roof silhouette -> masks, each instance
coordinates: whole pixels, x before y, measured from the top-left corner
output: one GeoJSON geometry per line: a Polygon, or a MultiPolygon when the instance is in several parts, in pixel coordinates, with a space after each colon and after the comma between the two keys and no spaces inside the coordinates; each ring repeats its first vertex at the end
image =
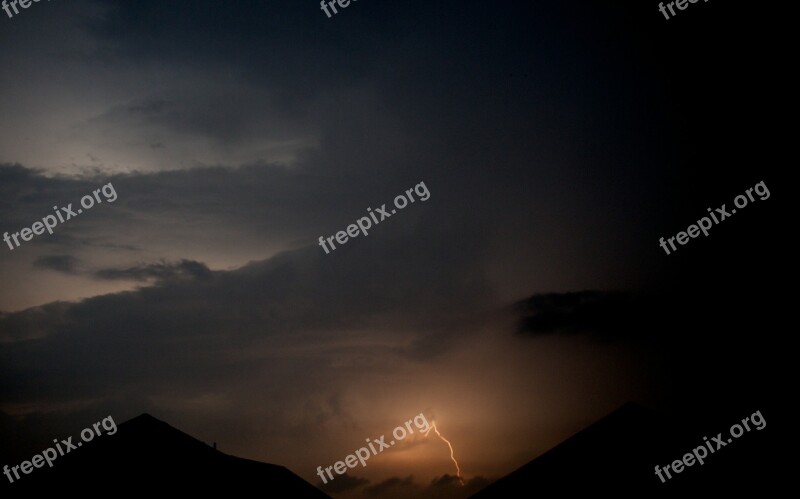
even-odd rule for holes
{"type": "MultiPolygon", "coordinates": [[[[711,491],[717,493],[760,489],[770,483],[764,478],[774,473],[765,454],[769,456],[767,434],[755,433],[744,436],[733,446],[709,457],[704,465],[685,469],[663,484],[655,474],[655,465],[663,466],[669,464],[703,443],[702,432],[677,426],[676,422],[663,419],[656,413],[634,403],[628,403],[519,468],[473,495],[471,499],[547,497],[576,497],[580,494],[598,495],[606,493],[614,497],[675,497],[702,491],[711,491]]],[[[727,426],[720,421],[718,428],[725,431],[727,426]]]]}
{"type": "MultiPolygon", "coordinates": [[[[260,497],[286,497],[316,499],[329,498],[323,492],[282,466],[250,460],[228,455],[146,413],[118,425],[118,433],[100,436],[54,461],[52,469],[45,466],[34,471],[12,484],[6,484],[9,492],[30,493],[42,493],[72,490],[82,497],[108,497],[130,492],[146,493],[161,492],[174,492],[183,496],[194,493],[205,495],[215,493],[223,497],[237,497],[256,494],[260,497]]],[[[72,443],[80,442],[80,436],[75,436],[72,443]]]]}

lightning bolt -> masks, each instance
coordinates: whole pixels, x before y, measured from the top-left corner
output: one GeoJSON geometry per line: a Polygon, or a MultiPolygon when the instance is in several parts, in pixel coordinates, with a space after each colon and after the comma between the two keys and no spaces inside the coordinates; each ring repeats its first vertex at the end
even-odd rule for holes
{"type": "Polygon", "coordinates": [[[427,437],[431,430],[434,430],[437,436],[443,441],[447,444],[450,450],[450,457],[455,465],[457,472],[457,477],[461,486],[465,485],[462,478],[460,468],[458,463],[454,456],[454,452],[452,444],[445,438],[441,434],[436,426],[435,422],[433,422],[431,428],[423,434],[427,437]]]}

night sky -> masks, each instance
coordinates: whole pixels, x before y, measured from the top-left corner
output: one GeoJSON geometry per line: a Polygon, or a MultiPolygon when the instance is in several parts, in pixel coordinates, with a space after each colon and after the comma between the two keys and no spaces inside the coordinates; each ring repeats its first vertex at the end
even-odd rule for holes
{"type": "Polygon", "coordinates": [[[0,457],[15,464],[57,436],[73,434],[110,413],[118,423],[146,412],[233,455],[282,465],[317,485],[316,467],[330,465],[421,412],[451,441],[467,485],[457,485],[446,445],[433,438],[411,438],[337,480],[334,497],[463,497],[520,466],[630,400],[678,418],[728,421],[760,409],[770,420],[784,365],[780,344],[787,301],[778,281],[790,279],[788,186],[783,88],[788,61],[776,6],[698,1],[667,22],[653,1],[356,1],[329,19],[315,0],[127,1],[62,0],[35,3],[10,19],[0,10],[0,231],[14,233],[111,182],[117,195],[19,246],[0,250],[0,457]],[[771,192],[668,256],[658,244],[762,181],[771,192]],[[431,193],[326,255],[317,239],[329,237],[422,182],[431,193]]]}

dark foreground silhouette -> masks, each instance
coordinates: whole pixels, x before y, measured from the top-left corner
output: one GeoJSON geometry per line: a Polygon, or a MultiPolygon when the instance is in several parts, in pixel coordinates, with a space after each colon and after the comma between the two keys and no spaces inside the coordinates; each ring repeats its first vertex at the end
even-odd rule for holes
{"type": "Polygon", "coordinates": [[[757,494],[752,497],[768,497],[776,481],[773,465],[777,457],[769,442],[774,441],[775,425],[762,431],[752,431],[707,458],[702,466],[684,467],[680,474],[672,473],[672,478],[662,483],[655,473],[655,465],[666,466],[704,442],[702,436],[714,437],[721,430],[727,439],[729,424],[715,423],[707,428],[677,428],[676,422],[660,418],[655,413],[635,404],[627,404],[508,475],[498,480],[471,497],[475,499],[546,497],[576,497],[580,494],[590,494],[590,498],[606,493],[612,497],[685,497],[705,493],[712,497],[748,492],[757,494]]]}
{"type": "Polygon", "coordinates": [[[217,494],[221,497],[305,498],[312,499],[324,499],[328,496],[284,467],[240,458],[225,454],[147,414],[143,414],[118,426],[118,432],[111,436],[103,436],[58,459],[52,468],[42,467],[12,484],[5,483],[3,488],[14,497],[42,497],[42,493],[66,493],[78,497],[117,497],[137,493],[152,495],[156,493],[171,492],[185,498],[191,494],[217,494]]]}

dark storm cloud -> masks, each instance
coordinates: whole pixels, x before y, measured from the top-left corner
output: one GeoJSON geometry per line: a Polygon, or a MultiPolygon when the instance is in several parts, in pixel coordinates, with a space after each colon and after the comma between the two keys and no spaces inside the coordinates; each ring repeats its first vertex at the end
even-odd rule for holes
{"type": "MultiPolygon", "coordinates": [[[[608,144],[626,134],[640,134],[639,127],[651,121],[643,108],[642,87],[637,87],[636,105],[619,105],[631,98],[623,86],[635,84],[617,77],[621,71],[637,75],[642,66],[628,65],[610,41],[584,40],[576,31],[575,21],[554,5],[511,2],[489,8],[482,2],[447,2],[433,6],[423,1],[362,4],[328,20],[314,3],[245,1],[229,8],[211,1],[196,1],[190,5],[120,1],[110,4],[108,14],[93,21],[91,33],[101,41],[99,50],[122,60],[206,68],[210,76],[219,71],[230,73],[239,84],[238,92],[255,84],[267,90],[255,103],[248,95],[249,110],[234,94],[208,97],[177,108],[173,99],[150,96],[160,118],[185,127],[208,127],[208,133],[221,138],[235,134],[268,109],[283,122],[288,118],[322,130],[324,140],[346,141],[354,146],[375,141],[376,130],[401,126],[404,132],[417,131],[421,138],[455,140],[470,153],[491,158],[517,142],[509,137],[530,129],[532,116],[547,115],[548,127],[533,126],[542,144],[529,143],[526,148],[550,147],[562,151],[562,140],[591,133],[591,140],[608,144]],[[371,108],[386,112],[369,120],[369,127],[343,114],[345,105],[358,108],[369,103],[369,91],[378,99],[371,108]],[[484,19],[482,23],[449,23],[455,10],[463,17],[484,19]],[[559,38],[565,44],[541,46],[548,35],[559,38]],[[622,134],[619,125],[626,120],[638,123],[622,134]],[[498,131],[491,142],[480,138],[485,130],[498,131]],[[509,74],[536,74],[534,78],[513,79],[509,74]],[[598,87],[609,92],[597,100],[598,87]],[[605,111],[613,111],[614,119],[605,118],[605,111]],[[582,65],[583,59],[602,63],[582,65]],[[495,155],[481,148],[499,149],[495,155]],[[564,112],[564,105],[579,117],[564,112]],[[213,127],[209,118],[220,118],[213,127]]],[[[143,104],[122,104],[121,109],[152,112],[154,107],[143,104]]],[[[581,23],[591,16],[608,16],[606,9],[594,8],[579,17],[581,23]]],[[[511,163],[493,174],[530,167],[511,163]]],[[[626,137],[626,148],[635,142],[626,137]]],[[[513,158],[512,150],[502,156],[513,158]]]]}
{"type": "MultiPolygon", "coordinates": [[[[296,240],[301,238],[304,245],[317,244],[317,236],[334,234],[367,213],[366,208],[379,206],[418,182],[394,183],[376,191],[366,180],[351,178],[331,178],[325,175],[291,171],[268,165],[254,165],[237,168],[209,167],[188,171],[119,175],[112,177],[45,177],[18,165],[0,165],[0,191],[3,195],[5,229],[17,230],[51,213],[53,205],[77,204],[82,195],[112,181],[119,198],[106,209],[97,206],[79,217],[57,226],[52,234],[35,239],[36,244],[74,246],[80,244],[97,246],[106,244],[109,249],[135,250],[141,247],[119,243],[129,234],[165,238],[176,229],[165,226],[168,222],[195,235],[215,233],[220,226],[233,228],[245,242],[256,236],[296,240]],[[113,238],[96,239],[102,234],[113,238]]],[[[417,224],[424,217],[430,220],[422,230],[432,231],[445,220],[447,207],[430,200],[405,209],[400,216],[385,222],[384,226],[399,229],[417,224]]],[[[392,231],[377,224],[368,236],[392,231]]],[[[480,245],[480,241],[461,239],[460,244],[480,245]]],[[[432,190],[432,200],[438,194],[432,190]]],[[[428,183],[430,189],[438,188],[428,183]]]]}
{"type": "Polygon", "coordinates": [[[370,481],[366,479],[349,475],[347,472],[342,475],[337,475],[334,480],[322,485],[321,481],[316,485],[324,491],[330,493],[338,493],[358,488],[370,483],[370,481]]]}
{"type": "Polygon", "coordinates": [[[650,301],[631,293],[619,292],[581,291],[568,293],[552,293],[535,295],[519,304],[518,309],[521,315],[519,333],[531,335],[539,335],[557,333],[583,333],[595,335],[600,338],[623,337],[635,333],[637,329],[649,323],[646,319],[650,310],[644,308],[650,301]]]}
{"type": "Polygon", "coordinates": [[[459,484],[459,480],[457,476],[453,475],[445,474],[440,477],[437,477],[433,479],[430,485],[433,487],[437,487],[446,488],[455,484],[459,484]]]}
{"type": "Polygon", "coordinates": [[[15,390],[19,398],[36,385],[36,393],[65,396],[112,393],[121,386],[145,381],[167,383],[183,378],[185,373],[200,370],[217,372],[222,380],[240,371],[207,356],[210,348],[242,349],[258,338],[307,331],[328,331],[368,327],[413,328],[421,332],[445,322],[462,320],[463,310],[476,309],[486,298],[487,288],[470,268],[474,255],[453,256],[440,239],[398,238],[371,238],[329,256],[316,247],[284,253],[266,261],[253,263],[233,271],[210,272],[201,264],[186,261],[180,267],[154,266],[131,269],[115,276],[141,277],[158,276],[160,284],[140,290],[91,298],[72,304],[51,304],[8,315],[0,318],[0,353],[3,375],[18,380],[15,390]],[[39,387],[39,382],[79,363],[81,372],[58,383],[39,387]],[[155,365],[150,361],[154,345],[161,362],[155,365]],[[180,277],[188,273],[205,278],[187,280],[180,277]]]}
{"type": "Polygon", "coordinates": [[[581,292],[536,294],[520,304],[520,309],[523,315],[523,321],[520,327],[520,332],[536,334],[543,334],[557,332],[586,332],[598,330],[605,330],[616,325],[625,314],[633,311],[630,306],[631,298],[628,294],[621,293],[590,291],[581,292]]]}
{"type": "MultiPolygon", "coordinates": [[[[378,287],[381,278],[388,278],[386,288],[409,294],[412,289],[430,289],[432,306],[461,285],[487,296],[490,287],[479,263],[485,258],[487,240],[474,235],[480,224],[470,221],[458,198],[447,192],[449,186],[421,178],[373,185],[371,179],[327,176],[317,172],[294,171],[267,165],[254,165],[236,168],[208,167],[185,171],[116,175],[112,177],[46,177],[18,166],[0,167],[0,175],[4,176],[5,229],[14,232],[52,212],[52,205],[76,204],[83,195],[111,181],[119,197],[114,203],[104,203],[56,227],[53,235],[42,235],[12,255],[40,268],[46,263],[51,270],[77,270],[63,259],[55,262],[53,255],[71,255],[70,264],[80,261],[100,279],[129,279],[164,278],[174,274],[203,275],[210,264],[197,258],[215,258],[231,247],[249,246],[253,255],[269,254],[282,246],[308,248],[307,253],[323,260],[312,269],[318,273],[345,272],[376,276],[370,286],[378,287]],[[317,244],[318,237],[333,235],[367,214],[367,206],[375,209],[417,184],[422,179],[432,195],[426,202],[418,201],[372,228],[367,236],[357,237],[327,255],[317,244]],[[395,280],[391,267],[401,261],[414,270],[395,280]],[[186,252],[195,250],[198,241],[208,241],[195,258],[186,258],[186,252]],[[150,250],[152,242],[175,241],[160,251],[150,250]],[[114,263],[95,264],[99,256],[114,263]],[[363,255],[361,262],[352,258],[355,253],[363,255]],[[264,241],[272,247],[260,249],[264,241]],[[37,248],[45,251],[37,256],[37,248]]],[[[364,278],[340,275],[339,282],[360,281],[364,278]]],[[[371,292],[378,301],[383,294],[371,292]]]]}
{"type": "MultiPolygon", "coordinates": [[[[41,339],[51,335],[53,331],[64,327],[68,321],[68,311],[71,305],[62,301],[26,310],[24,313],[5,313],[0,318],[0,356],[8,358],[9,362],[0,368],[11,377],[22,374],[22,370],[16,372],[11,363],[12,349],[8,347],[18,341],[22,342],[41,339]]],[[[25,398],[29,397],[31,393],[26,393],[25,398]]]]}
{"type": "Polygon", "coordinates": [[[416,483],[413,476],[401,477],[392,477],[376,484],[367,487],[363,490],[363,494],[368,497],[385,497],[389,498],[400,497],[415,497],[425,499],[463,499],[476,493],[490,483],[490,480],[480,476],[465,480],[463,486],[459,481],[457,476],[446,474],[440,477],[436,477],[426,486],[416,483]]]}
{"type": "MultiPolygon", "coordinates": [[[[70,202],[75,210],[81,197],[102,186],[103,179],[91,176],[83,177],[45,176],[42,171],[24,167],[18,164],[0,164],[0,211],[3,215],[3,224],[7,230],[18,230],[53,213],[53,206],[66,206],[70,202]]],[[[60,223],[54,229],[54,234],[36,238],[37,241],[50,241],[61,236],[63,228],[75,224],[74,220],[68,220],[66,225],[60,223]]],[[[95,206],[91,213],[95,218],[104,216],[103,211],[95,206]]]]}
{"type": "Polygon", "coordinates": [[[371,497],[381,497],[390,492],[395,493],[402,490],[402,493],[407,494],[411,491],[420,487],[414,483],[413,476],[410,475],[404,478],[396,477],[392,477],[374,485],[366,487],[363,491],[364,495],[371,497]]]}
{"type": "MultiPolygon", "coordinates": [[[[598,250],[592,243],[602,236],[600,252],[634,257],[629,213],[647,211],[647,189],[631,189],[618,179],[641,176],[641,153],[630,146],[646,142],[654,110],[636,81],[619,78],[619,74],[640,74],[640,68],[623,54],[585,38],[559,6],[510,3],[491,9],[480,1],[432,6],[423,2],[364,4],[328,20],[315,5],[294,2],[242,2],[233,7],[203,0],[186,5],[123,1],[98,3],[104,10],[81,25],[97,46],[79,58],[102,69],[110,60],[123,79],[129,67],[167,74],[168,86],[145,85],[114,96],[113,103],[71,127],[69,132],[110,149],[106,155],[94,155],[111,171],[120,151],[137,159],[141,154],[170,154],[153,160],[160,169],[219,164],[182,174],[112,176],[120,194],[113,226],[103,221],[104,243],[148,247],[143,241],[161,240],[177,227],[182,242],[228,230],[242,234],[242,246],[256,246],[267,238],[280,248],[297,247],[344,228],[368,207],[384,202],[424,179],[433,195],[421,236],[434,238],[443,226],[454,248],[475,256],[490,244],[496,255],[492,264],[518,277],[518,288],[535,278],[539,289],[552,289],[558,280],[577,281],[581,270],[591,268],[592,282],[605,278],[589,263],[598,250]],[[274,141],[298,156],[291,168],[274,162],[245,161],[243,168],[241,158],[270,158],[274,141]],[[544,269],[560,268],[568,245],[574,275],[564,277],[522,261],[519,254],[544,269]],[[451,23],[453,10],[484,23],[451,23]],[[593,209],[609,197],[617,201],[606,210],[593,209]],[[602,167],[614,151],[614,173],[602,167]],[[542,41],[552,35],[563,44],[542,41]],[[136,241],[115,236],[138,235],[136,241]],[[205,154],[190,155],[200,146],[205,154]],[[510,75],[537,75],[536,79],[510,75]]],[[[408,210],[389,223],[413,224],[408,210]]],[[[607,271],[607,275],[626,275],[627,262],[607,271]]],[[[180,252],[152,257],[174,260],[189,257],[180,252]]],[[[79,230],[96,230],[102,221],[94,219],[79,230]]],[[[657,171],[663,159],[655,158],[647,172],[657,171]]],[[[473,264],[486,269],[486,256],[473,264]]],[[[192,257],[213,266],[209,258],[192,257]]]]}
{"type": "Polygon", "coordinates": [[[156,97],[147,97],[110,108],[101,114],[88,120],[82,129],[110,135],[112,130],[133,130],[150,139],[148,143],[150,149],[164,149],[161,139],[168,141],[177,136],[197,138],[231,146],[261,137],[273,140],[289,140],[309,137],[305,129],[309,124],[286,115],[276,116],[274,99],[269,97],[269,93],[249,86],[243,81],[236,85],[227,85],[223,83],[200,85],[191,89],[182,89],[177,93],[166,92],[156,97]]]}
{"type": "Polygon", "coordinates": [[[531,337],[555,334],[585,334],[602,341],[613,341],[630,339],[638,341],[658,341],[668,336],[673,340],[691,332],[684,324],[685,317],[693,317],[695,326],[699,328],[713,327],[706,323],[708,309],[704,304],[712,301],[702,289],[670,294],[662,291],[631,292],[627,291],[581,291],[577,292],[537,294],[516,304],[514,309],[519,318],[517,333],[531,337]]]}
{"type": "MultiPolygon", "coordinates": [[[[35,177],[35,172],[26,168],[19,164],[10,164],[6,163],[0,165],[0,190],[4,195],[14,191],[6,187],[9,183],[13,183],[27,181],[35,177]]],[[[0,198],[0,202],[5,201],[5,196],[0,198]]]]}
{"type": "Polygon", "coordinates": [[[189,6],[149,1],[138,2],[123,0],[111,3],[107,14],[90,25],[93,34],[103,41],[102,53],[119,59],[179,61],[183,64],[218,62],[241,68],[252,68],[261,71],[271,68],[276,70],[271,79],[285,82],[296,76],[298,71],[311,72],[326,78],[308,82],[297,90],[302,92],[319,91],[346,75],[362,71],[364,54],[380,50],[358,40],[363,36],[384,42],[393,39],[400,30],[393,18],[408,8],[375,4],[359,10],[351,9],[350,21],[359,20],[350,33],[341,22],[337,25],[327,22],[317,3],[243,0],[231,8],[209,0],[200,0],[189,6]]]}
{"type": "Polygon", "coordinates": [[[50,255],[37,258],[33,263],[34,267],[46,269],[69,274],[78,274],[80,261],[75,257],[68,255],[50,255]]]}
{"type": "Polygon", "coordinates": [[[439,477],[434,478],[423,493],[423,497],[437,498],[438,497],[444,498],[449,497],[468,497],[478,492],[492,481],[482,476],[478,476],[465,480],[463,486],[459,481],[457,476],[446,474],[439,477]]]}
{"type": "Polygon", "coordinates": [[[188,260],[182,260],[174,263],[164,262],[136,266],[123,269],[104,269],[96,271],[94,275],[99,278],[112,280],[119,279],[127,279],[139,281],[154,279],[158,280],[173,279],[184,277],[193,278],[205,278],[210,277],[211,272],[206,265],[200,262],[188,260]]]}

